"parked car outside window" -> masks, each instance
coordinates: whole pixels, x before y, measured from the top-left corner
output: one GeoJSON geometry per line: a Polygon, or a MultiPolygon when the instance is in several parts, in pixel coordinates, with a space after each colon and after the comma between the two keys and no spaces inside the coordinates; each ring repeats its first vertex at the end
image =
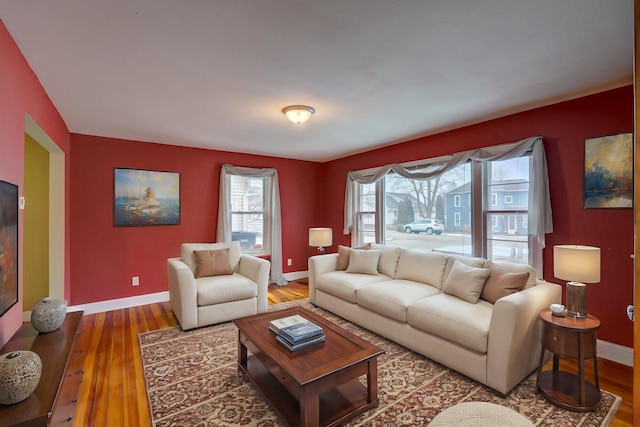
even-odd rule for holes
{"type": "Polygon", "coordinates": [[[404,231],[407,233],[413,233],[417,234],[421,232],[424,232],[429,235],[435,234],[438,235],[442,234],[444,230],[444,226],[443,222],[437,219],[419,219],[411,223],[404,226],[404,231]]]}

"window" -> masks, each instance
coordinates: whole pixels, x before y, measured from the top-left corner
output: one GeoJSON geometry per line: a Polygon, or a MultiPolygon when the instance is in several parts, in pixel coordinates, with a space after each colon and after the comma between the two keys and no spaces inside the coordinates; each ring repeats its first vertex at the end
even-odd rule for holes
{"type": "MultiPolygon", "coordinates": [[[[385,213],[393,211],[399,212],[397,216],[387,215],[377,218],[375,207],[366,213],[367,217],[372,219],[376,218],[384,227],[376,227],[372,223],[354,226],[365,239],[358,237],[352,244],[362,244],[370,241],[382,242],[387,245],[423,249],[441,250],[450,253],[471,255],[471,221],[467,219],[471,207],[463,206],[462,200],[467,197],[470,189],[471,163],[466,163],[441,175],[440,177],[428,180],[416,180],[403,177],[393,172],[389,173],[380,182],[379,188],[372,184],[358,184],[362,192],[369,194],[377,190],[380,194],[378,203],[385,203],[385,213]],[[457,210],[458,221],[454,220],[454,209],[457,210]],[[379,228],[377,240],[375,230],[368,227],[379,228]]],[[[423,164],[412,167],[415,172],[429,170],[432,166],[423,164]]],[[[374,200],[375,196],[371,194],[368,200],[374,200]]]]}
{"type": "Polygon", "coordinates": [[[265,242],[264,238],[265,234],[265,220],[264,222],[265,211],[264,200],[265,178],[230,175],[230,182],[231,222],[232,241],[239,241],[243,252],[269,252],[270,248],[265,242]]]}
{"type": "Polygon", "coordinates": [[[369,184],[359,185],[357,194],[356,221],[355,229],[357,230],[357,241],[360,242],[359,245],[369,243],[376,243],[376,183],[369,184]]]}
{"type": "Polygon", "coordinates": [[[276,168],[258,168],[242,167],[224,164],[221,169],[220,180],[217,230],[216,235],[217,242],[239,241],[242,251],[256,255],[269,255],[271,260],[270,283],[283,285],[287,283],[282,271],[282,250],[280,204],[278,174],[276,168]]]}
{"type": "Polygon", "coordinates": [[[485,216],[491,225],[486,231],[485,252],[490,260],[502,260],[519,263],[529,263],[528,208],[529,177],[530,157],[521,157],[519,158],[485,163],[485,183],[487,190],[494,195],[498,193],[510,193],[504,196],[504,206],[498,209],[493,204],[492,208],[486,210],[485,216]]]}
{"type": "Polygon", "coordinates": [[[352,235],[352,245],[362,244],[366,237],[382,244],[485,257],[492,260],[504,259],[530,264],[541,278],[543,271],[542,250],[545,246],[546,234],[553,232],[546,161],[541,137],[532,137],[517,142],[403,164],[388,165],[364,171],[350,171],[347,178],[344,213],[344,233],[352,235]],[[375,196],[371,195],[372,187],[367,188],[371,199],[375,199],[375,211],[357,207],[357,199],[367,185],[375,183],[375,196]],[[414,229],[414,221],[428,219],[434,222],[434,227],[414,229]],[[471,206],[458,203],[455,196],[470,198],[471,206]],[[506,194],[511,197],[511,203],[504,204],[506,194]],[[436,221],[442,229],[436,230],[436,221]],[[373,225],[373,232],[366,229],[373,225]],[[529,183],[529,174],[534,179],[529,183]]]}
{"type": "MultiPolygon", "coordinates": [[[[392,171],[376,183],[356,184],[357,192],[355,221],[352,245],[358,245],[373,242],[394,246],[428,249],[469,256],[482,256],[492,260],[506,260],[523,263],[528,263],[528,240],[527,217],[529,156],[509,160],[490,162],[468,162],[443,174],[439,177],[426,180],[411,179],[400,176],[392,171]],[[485,208],[484,194],[490,196],[490,201],[485,208]],[[498,205],[499,199],[504,201],[506,207],[498,205]],[[465,197],[470,204],[462,204],[465,197]]],[[[428,169],[428,166],[418,166],[411,170],[428,169]]]]}

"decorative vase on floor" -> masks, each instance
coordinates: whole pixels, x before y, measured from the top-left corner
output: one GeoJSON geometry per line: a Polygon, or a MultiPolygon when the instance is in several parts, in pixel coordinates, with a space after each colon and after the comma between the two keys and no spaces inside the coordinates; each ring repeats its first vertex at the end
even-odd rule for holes
{"type": "Polygon", "coordinates": [[[24,350],[7,353],[0,356],[0,404],[9,405],[23,401],[31,395],[37,386],[41,377],[42,367],[42,363],[40,358],[36,353],[24,350]]]}
{"type": "Polygon", "coordinates": [[[66,305],[64,302],[46,297],[42,301],[35,305],[31,312],[31,321],[33,328],[42,333],[52,332],[60,327],[64,321],[66,316],[66,305]]]}

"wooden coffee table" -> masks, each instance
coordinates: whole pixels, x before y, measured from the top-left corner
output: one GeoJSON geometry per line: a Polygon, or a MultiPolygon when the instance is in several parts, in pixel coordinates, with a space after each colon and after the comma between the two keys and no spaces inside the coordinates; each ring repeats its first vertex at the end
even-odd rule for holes
{"type": "Polygon", "coordinates": [[[294,308],[259,314],[235,320],[239,331],[238,354],[238,365],[287,424],[291,426],[335,426],[378,405],[377,390],[377,357],[385,351],[302,307],[294,308]],[[322,328],[327,341],[292,352],[276,341],[276,334],[268,329],[270,320],[298,314],[322,328]],[[364,375],[368,378],[366,387],[357,378],[364,375]]]}

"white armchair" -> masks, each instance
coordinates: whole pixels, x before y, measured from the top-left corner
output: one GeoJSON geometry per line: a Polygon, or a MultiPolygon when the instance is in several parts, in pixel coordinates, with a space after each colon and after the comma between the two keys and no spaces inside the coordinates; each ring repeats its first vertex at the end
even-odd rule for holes
{"type": "Polygon", "coordinates": [[[270,269],[270,261],[241,253],[238,241],[228,243],[186,243],[181,245],[181,257],[167,259],[168,281],[171,307],[183,330],[219,323],[267,311],[268,299],[268,281],[270,269]],[[196,264],[195,250],[215,250],[229,248],[229,257],[232,274],[195,278],[196,264]]]}

